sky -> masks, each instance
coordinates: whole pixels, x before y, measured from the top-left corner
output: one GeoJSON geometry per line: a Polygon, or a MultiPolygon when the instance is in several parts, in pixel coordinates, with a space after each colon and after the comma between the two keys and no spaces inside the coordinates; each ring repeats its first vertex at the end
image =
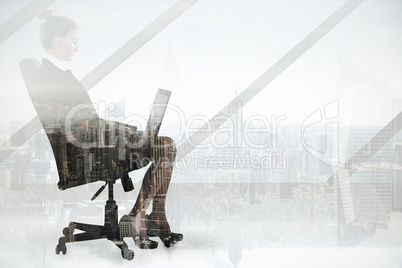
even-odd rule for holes
{"type": "MultiPolygon", "coordinates": [[[[159,87],[173,91],[170,103],[184,114],[187,122],[191,117],[201,115],[210,118],[255,80],[345,2],[328,0],[278,1],[220,1],[200,0],[100,82],[89,93],[94,103],[111,104],[125,98],[126,116],[133,115],[148,118],[150,106],[159,87]]],[[[311,113],[338,99],[340,123],[385,125],[399,112],[394,103],[397,98],[402,98],[402,51],[402,38],[400,13],[402,2],[395,0],[367,0],[281,74],[242,109],[245,119],[257,115],[266,117],[286,115],[286,123],[301,125],[311,113]],[[362,90],[354,86],[341,90],[338,82],[344,78],[339,68],[341,60],[373,76],[376,82],[382,82],[383,87],[365,83],[362,90]]],[[[69,65],[79,80],[83,77],[174,3],[176,1],[97,1],[96,6],[90,1],[73,1],[57,1],[49,7],[55,15],[66,15],[76,20],[79,26],[79,51],[69,65]]],[[[27,122],[36,115],[27,93],[18,66],[19,60],[29,57],[41,59],[43,52],[38,36],[38,30],[42,21],[35,18],[0,45],[0,102],[1,120],[13,120],[27,122]]],[[[0,23],[4,22],[30,1],[0,1],[0,23]]],[[[167,114],[164,122],[176,124],[180,117],[172,109],[167,114]]]]}

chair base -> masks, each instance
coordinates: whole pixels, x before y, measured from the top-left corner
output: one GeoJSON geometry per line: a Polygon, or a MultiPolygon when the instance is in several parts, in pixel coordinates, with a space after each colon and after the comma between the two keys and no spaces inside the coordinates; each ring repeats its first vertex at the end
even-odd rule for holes
{"type": "Polygon", "coordinates": [[[132,260],[134,257],[134,251],[128,248],[128,245],[123,240],[124,237],[132,237],[136,245],[141,249],[154,249],[158,247],[158,242],[150,240],[149,237],[159,237],[166,247],[172,247],[178,242],[183,240],[183,234],[171,233],[169,225],[166,220],[162,221],[150,219],[146,219],[147,231],[146,229],[147,237],[141,238],[139,234],[134,230],[132,229],[128,232],[124,232],[121,228],[124,226],[132,226],[129,218],[126,214],[118,223],[118,207],[113,199],[106,202],[105,209],[105,216],[104,225],[94,225],[76,222],[70,222],[68,227],[65,227],[62,232],[63,236],[59,238],[59,242],[55,250],[56,254],[62,253],[64,256],[67,252],[66,243],[94,240],[99,239],[106,238],[114,243],[121,251],[122,257],[127,260],[132,260]],[[76,229],[85,232],[77,234],[73,234],[76,229]]]}
{"type": "Polygon", "coordinates": [[[68,227],[64,228],[62,232],[63,236],[59,238],[59,242],[55,249],[57,255],[61,252],[65,255],[67,251],[66,243],[68,243],[93,240],[105,238],[112,241],[116,246],[120,248],[123,259],[132,260],[134,257],[134,251],[129,249],[126,243],[120,239],[119,227],[118,222],[118,207],[113,199],[106,202],[105,209],[105,218],[103,226],[99,225],[94,225],[76,222],[70,222],[68,227]],[[80,230],[84,233],[74,234],[75,229],[80,230]]]}

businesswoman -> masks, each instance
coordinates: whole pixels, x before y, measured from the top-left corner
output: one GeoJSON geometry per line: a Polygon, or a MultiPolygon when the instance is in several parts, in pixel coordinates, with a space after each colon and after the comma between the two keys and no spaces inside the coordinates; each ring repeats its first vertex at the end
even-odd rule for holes
{"type": "MultiPolygon", "coordinates": [[[[131,155],[135,152],[139,159],[149,159],[151,149],[147,141],[146,134],[138,131],[133,127],[128,125],[99,119],[85,88],[70,71],[64,62],[72,60],[73,56],[78,52],[78,27],[75,21],[65,16],[53,16],[49,10],[41,13],[39,17],[45,20],[40,26],[39,37],[45,52],[40,69],[39,80],[39,85],[31,96],[38,114],[48,136],[56,159],[60,179],[59,184],[59,189],[65,189],[99,180],[105,180],[102,176],[80,166],[73,152],[77,154],[96,152],[94,148],[112,144],[118,144],[109,152],[113,159],[107,168],[108,174],[117,178],[127,177],[129,171],[137,169],[147,165],[149,161],[137,161],[133,163],[129,161],[131,155]],[[67,149],[62,146],[63,142],[68,144],[67,149]],[[70,150],[66,155],[63,150],[70,150]],[[122,139],[125,144],[120,147],[122,139]],[[67,154],[70,159],[65,159],[67,154]]],[[[159,154],[153,155],[155,163],[161,163],[161,158],[166,162],[162,165],[152,164],[145,176],[136,202],[131,212],[120,219],[120,237],[133,237],[137,245],[143,248],[156,248],[158,243],[149,239],[150,236],[160,237],[167,248],[182,240],[182,235],[171,232],[165,213],[165,200],[171,178],[176,149],[173,140],[167,137],[157,137],[157,144],[162,145],[163,150],[158,150],[159,154]],[[154,200],[153,210],[149,216],[145,213],[152,200],[154,200]]],[[[94,154],[93,162],[102,161],[103,155],[94,154]]]]}

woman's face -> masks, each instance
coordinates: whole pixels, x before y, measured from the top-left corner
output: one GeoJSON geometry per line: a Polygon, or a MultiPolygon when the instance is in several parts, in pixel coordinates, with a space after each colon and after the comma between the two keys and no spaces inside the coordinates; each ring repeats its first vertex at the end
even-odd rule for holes
{"type": "Polygon", "coordinates": [[[67,61],[71,61],[71,60],[74,55],[78,50],[78,29],[75,29],[65,36],[60,39],[60,54],[61,60],[67,61]]]}

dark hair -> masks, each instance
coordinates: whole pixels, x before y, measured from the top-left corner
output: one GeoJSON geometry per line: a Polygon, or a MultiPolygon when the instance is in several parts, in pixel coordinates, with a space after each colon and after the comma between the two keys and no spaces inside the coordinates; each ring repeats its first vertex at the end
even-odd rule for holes
{"type": "Polygon", "coordinates": [[[52,16],[47,13],[48,17],[39,17],[47,20],[41,24],[39,34],[40,40],[43,47],[47,50],[51,48],[54,38],[58,36],[64,37],[72,31],[78,28],[78,26],[75,21],[68,17],[64,16],[52,16]]]}

